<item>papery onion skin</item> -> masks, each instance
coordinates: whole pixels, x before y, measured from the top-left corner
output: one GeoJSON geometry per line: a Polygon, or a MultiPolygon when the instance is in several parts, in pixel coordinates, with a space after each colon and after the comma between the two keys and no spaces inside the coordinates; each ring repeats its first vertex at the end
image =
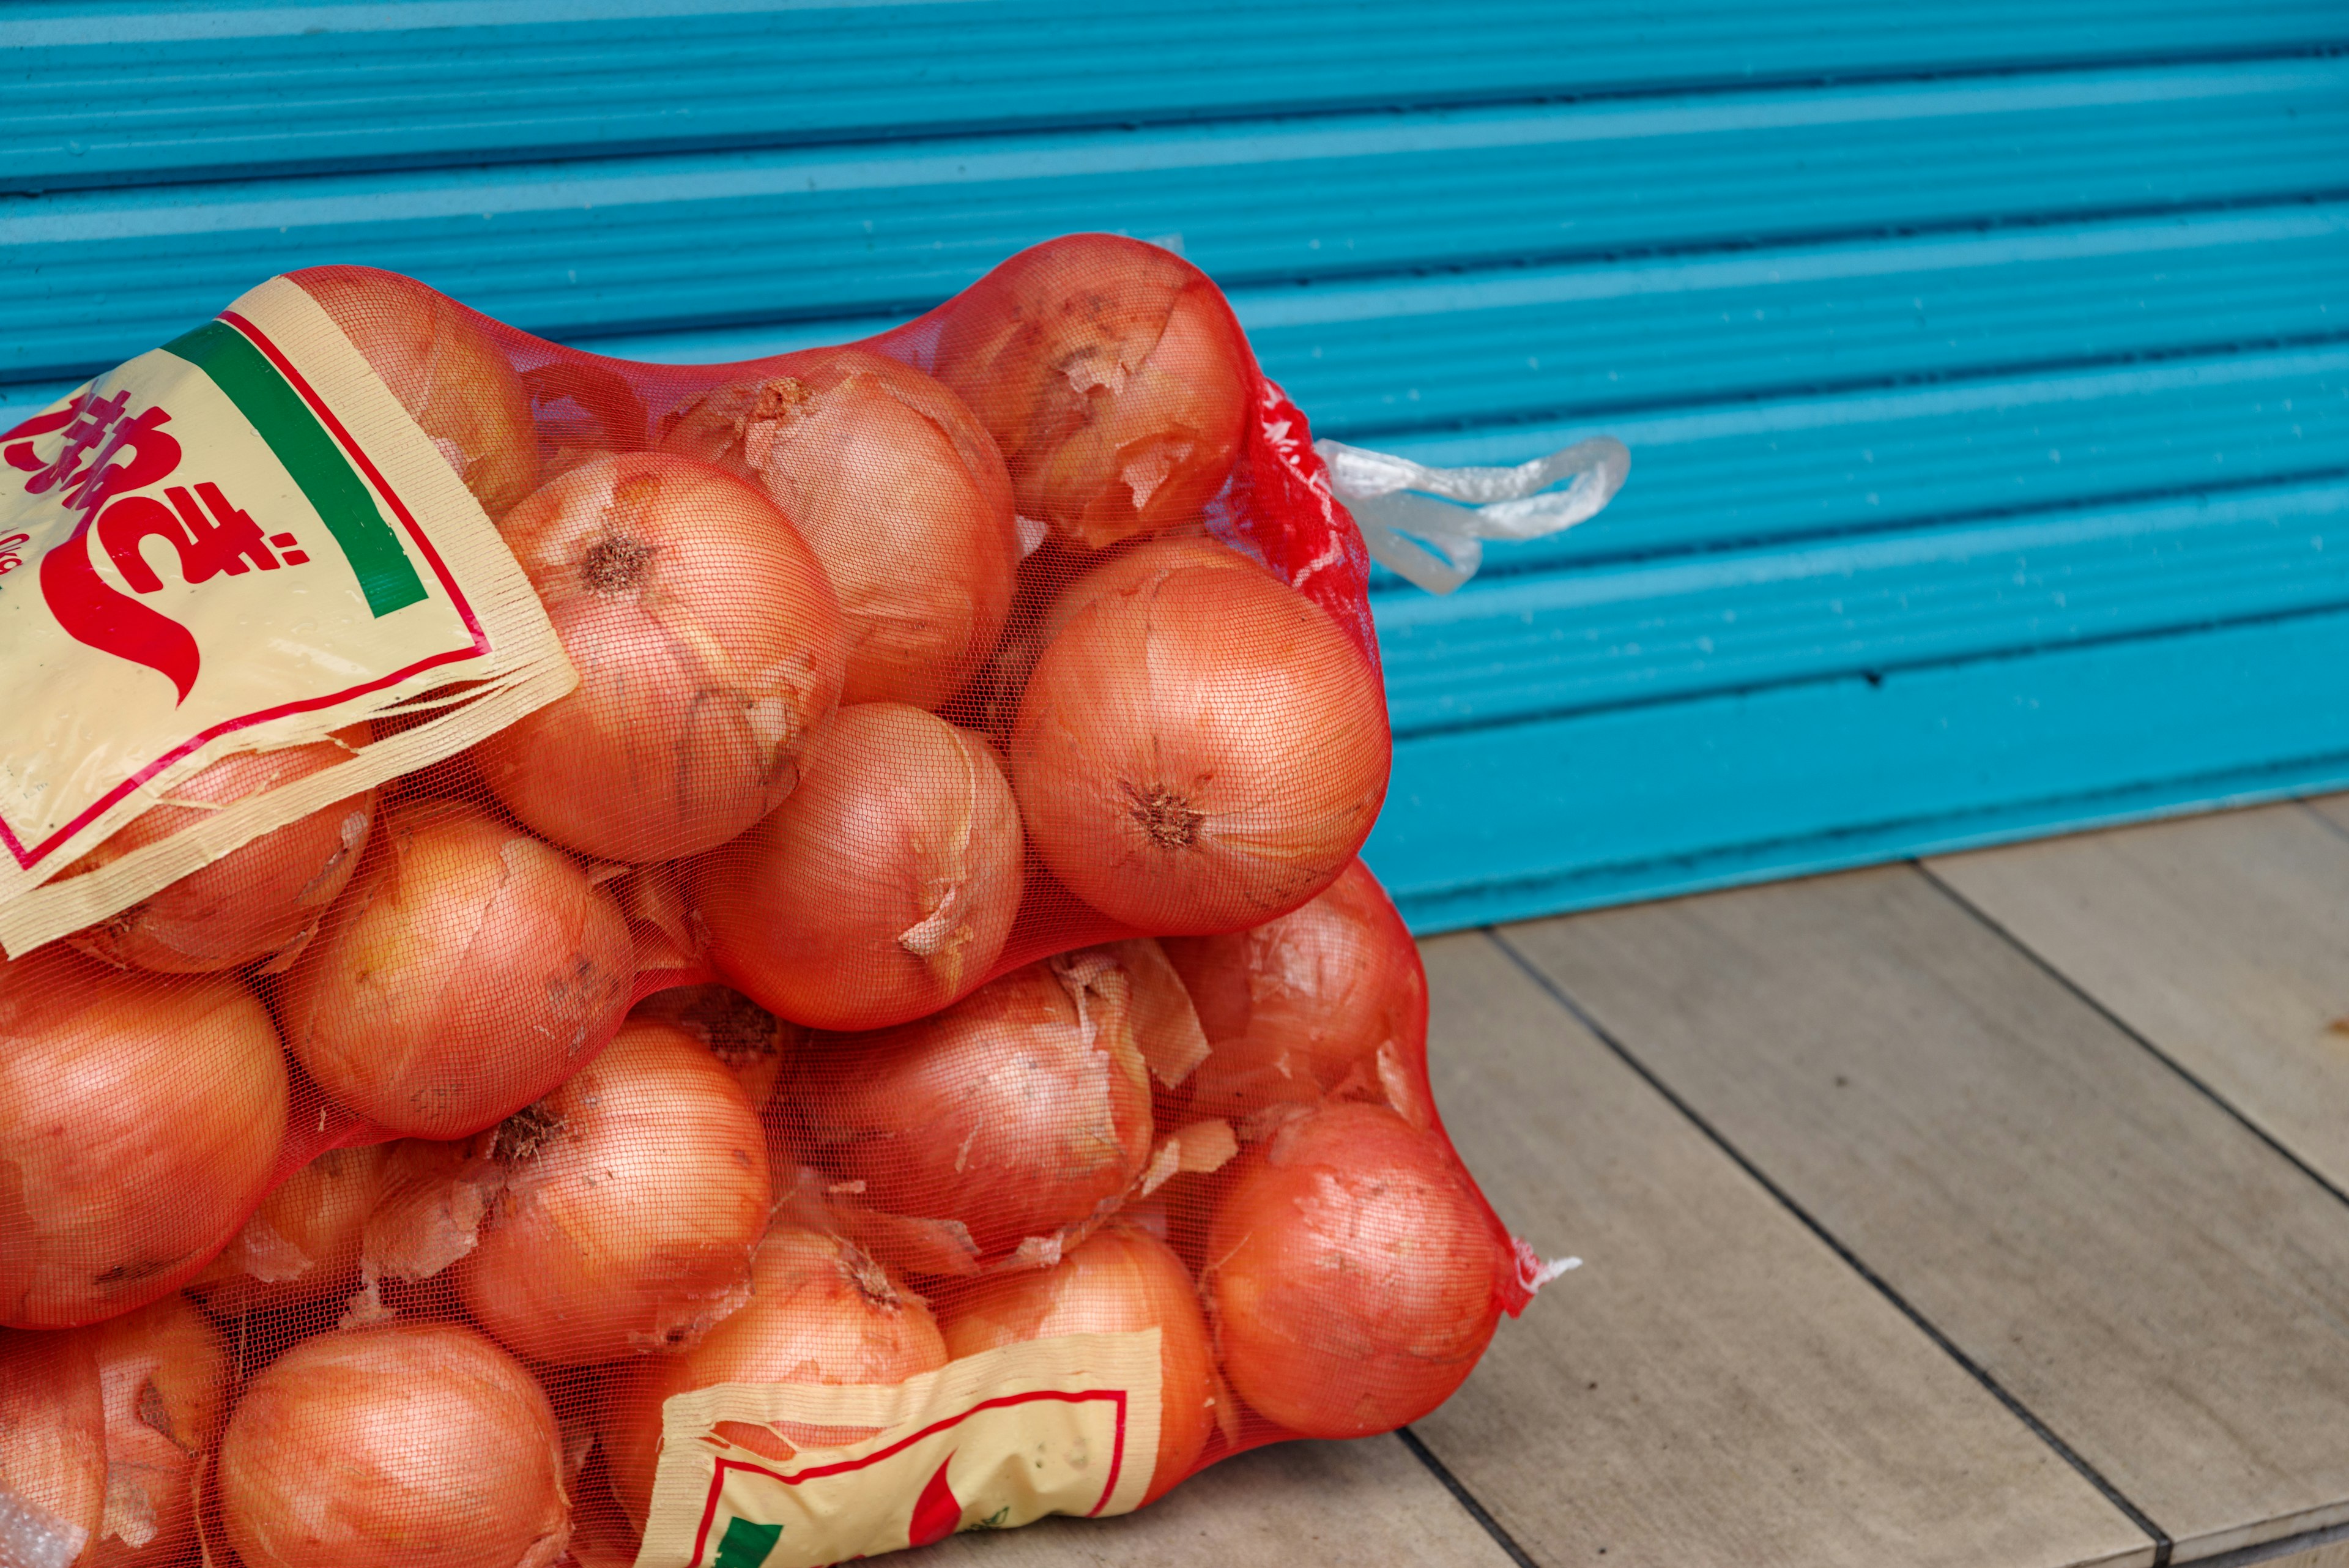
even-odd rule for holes
{"type": "Polygon", "coordinates": [[[250,1568],[546,1568],[560,1559],[570,1529],[560,1433],[547,1397],[522,1366],[477,1333],[454,1324],[399,1324],[326,1333],[295,1345],[250,1384],[222,1440],[217,1477],[224,1533],[250,1568]]]}
{"type": "Polygon", "coordinates": [[[1186,569],[1246,571],[1270,577],[1266,566],[1243,553],[1211,537],[1189,535],[1152,538],[1106,556],[1071,582],[1051,602],[1040,628],[1046,646],[1079,614],[1102,597],[1133,592],[1170,573],[1186,569]]]}
{"type": "Polygon", "coordinates": [[[475,1321],[510,1348],[536,1362],[579,1366],[690,1344],[744,1299],[752,1250],[766,1229],[771,1195],[763,1132],[755,1109],[732,1073],[692,1036],[663,1023],[630,1021],[596,1059],[545,1098],[497,1130],[492,1157],[503,1160],[507,1178],[473,1248],[455,1265],[458,1293],[475,1321]]]}
{"type": "MultiPolygon", "coordinates": [[[[271,830],[131,906],[65,939],[85,954],[112,965],[173,973],[216,972],[270,957],[304,938],[347,884],[359,861],[377,807],[377,792],[368,787],[271,830]]],[[[170,799],[202,804],[158,806],[138,817],[61,873],[61,879],[104,865],[195,824],[221,806],[293,782],[349,760],[349,749],[330,740],[276,752],[227,756],[171,789],[170,799]]],[[[353,740],[364,744],[364,728],[353,740]]]]}
{"type": "Polygon", "coordinates": [[[967,1230],[980,1260],[992,1261],[1026,1243],[1054,1249],[1107,1213],[1143,1168],[1152,1147],[1151,1090],[1125,1005],[1123,971],[1103,960],[1081,970],[1060,961],[1016,969],[936,1014],[890,1029],[854,1034],[820,1033],[787,1070],[782,1096],[798,1112],[787,1124],[801,1158],[843,1181],[861,1182],[859,1203],[885,1213],[956,1223],[967,1230]]]}
{"type": "Polygon", "coordinates": [[[191,1301],[176,1294],[93,1328],[106,1410],[108,1501],[99,1538],[77,1563],[77,1568],[171,1568],[185,1562],[196,1534],[191,1484],[218,1440],[227,1412],[230,1367],[219,1334],[191,1301]]]}
{"type": "Polygon", "coordinates": [[[0,1498],[13,1498],[35,1513],[32,1521],[54,1537],[86,1547],[101,1531],[108,1483],[105,1407],[94,1331],[41,1332],[0,1329],[0,1498]]]}
{"type": "Polygon", "coordinates": [[[502,516],[538,483],[537,442],[527,389],[480,316],[427,286],[402,275],[370,268],[336,265],[302,270],[292,276],[330,316],[492,517],[502,516]]]}
{"type": "Polygon", "coordinates": [[[843,625],[831,584],[786,517],[753,485],[711,466],[666,453],[647,452],[601,458],[563,474],[508,514],[500,529],[531,579],[581,680],[571,693],[522,718],[473,748],[482,779],[520,821],[554,841],[591,857],[637,864],[701,852],[733,837],[782,801],[797,784],[802,751],[836,706],[843,679],[843,625]]]}
{"type": "Polygon", "coordinates": [[[1186,566],[1102,596],[1075,616],[1040,657],[1020,703],[1010,746],[1012,779],[1032,848],[1075,896],[1114,920],[1164,936],[1240,929],[1293,909],[1337,877],[1366,838],[1384,796],[1392,749],[1383,701],[1374,673],[1333,618],[1270,576],[1186,566]]]}
{"type": "Polygon", "coordinates": [[[1144,1505],[1165,1494],[1195,1467],[1216,1425],[1214,1366],[1206,1324],[1190,1273],[1164,1241],[1114,1220],[1094,1232],[1050,1269],[999,1274],[961,1290],[940,1306],[941,1326],[949,1355],[957,1359],[1010,1345],[1075,1334],[1114,1334],[1160,1329],[1161,1406],[1159,1441],[1144,1505]]]}
{"type": "Polygon", "coordinates": [[[881,1028],[933,1012],[972,989],[999,956],[1018,912],[1024,871],[1019,808],[992,750],[981,740],[910,705],[878,703],[843,707],[815,749],[813,765],[801,789],[741,839],[696,861],[689,871],[696,909],[708,933],[709,957],[723,976],[762,1005],[798,1023],[833,1031],[881,1028]]]}
{"type": "MultiPolygon", "coordinates": [[[[684,1354],[634,1361],[611,1374],[596,1423],[612,1492],[630,1521],[640,1530],[647,1517],[661,1442],[661,1403],[672,1395],[722,1384],[895,1385],[944,1366],[949,1357],[930,1308],[886,1269],[841,1237],[780,1222],[761,1246],[753,1266],[751,1300],[684,1354]]],[[[753,1430],[739,1434],[771,1458],[789,1458],[792,1437],[753,1430]]],[[[834,1431],[800,1433],[802,1445],[852,1440],[863,1434],[834,1431]]]]}
{"type": "Polygon", "coordinates": [[[940,341],[935,373],[971,406],[1004,453],[1020,514],[1042,521],[1072,544],[1095,550],[1151,530],[1192,521],[1226,482],[1237,453],[1248,409],[1248,353],[1239,328],[1221,294],[1197,269],[1159,247],[1114,236],[1089,234],[1064,237],[1011,258],[955,300],[940,341]]]}
{"type": "Polygon", "coordinates": [[[1381,1099],[1380,1050],[1410,1072],[1424,1061],[1427,997],[1423,967],[1407,927],[1362,863],[1355,859],[1328,888],[1289,913],[1241,932],[1165,940],[1161,945],[1183,980],[1213,1051],[1195,1076],[1195,1106],[1203,1113],[1238,1116],[1275,1100],[1308,1103],[1330,1094],[1381,1099]]]}
{"type": "Polygon", "coordinates": [[[476,1133],[543,1095],[574,1069],[585,1051],[612,1028],[626,1008],[636,961],[629,932],[614,897],[568,857],[480,810],[450,803],[429,801],[388,815],[378,846],[283,981],[279,1001],[289,1048],[331,1096],[391,1133],[445,1139],[476,1133]]]}
{"type": "Polygon", "coordinates": [[[961,687],[996,643],[1010,605],[1019,547],[1009,474],[992,440],[966,405],[942,384],[908,367],[863,349],[843,348],[793,356],[790,374],[718,389],[667,421],[665,449],[719,465],[761,484],[819,557],[840,599],[849,640],[843,703],[894,701],[933,709],[961,687]]]}
{"type": "Polygon", "coordinates": [[[229,1316],[296,1302],[321,1301],[349,1293],[357,1284],[363,1229],[380,1192],[391,1144],[326,1149],[274,1188],[228,1247],[188,1284],[188,1293],[217,1314],[229,1316]]]}
{"type": "Polygon", "coordinates": [[[1341,1103],[1294,1118],[1243,1158],[1224,1190],[1209,1231],[1206,1283],[1223,1370],[1247,1406],[1295,1434],[1325,1438],[1387,1431],[1417,1419],[1443,1402],[1475,1366],[1497,1321],[1495,1241],[1481,1206],[1443,1143],[1383,1106],[1341,1103]]]}
{"type": "Polygon", "coordinates": [[[285,1127],[289,1090],[285,1064],[268,1012],[241,983],[224,977],[169,977],[109,971],[55,943],[0,966],[0,1323],[48,1329],[114,1316],[171,1292],[231,1237],[264,1192],[285,1127]]]}
{"type": "Polygon", "coordinates": [[[755,1109],[763,1109],[771,1098],[786,1054],[805,1042],[806,1027],[785,1021],[729,986],[713,982],[668,988],[647,995],[630,1011],[630,1022],[657,1023],[678,1029],[698,1042],[734,1075],[755,1109]]]}

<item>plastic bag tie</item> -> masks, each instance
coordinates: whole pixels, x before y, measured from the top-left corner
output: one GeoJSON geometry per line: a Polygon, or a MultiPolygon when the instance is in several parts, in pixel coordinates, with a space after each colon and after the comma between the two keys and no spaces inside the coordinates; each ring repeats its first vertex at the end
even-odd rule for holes
{"type": "Polygon", "coordinates": [[[1324,439],[1313,448],[1327,466],[1333,492],[1353,514],[1372,558],[1428,592],[1447,595],[1470,579],[1481,565],[1483,540],[1525,541],[1560,532],[1595,515],[1609,503],[1628,476],[1630,454],[1621,441],[1601,435],[1513,467],[1433,468],[1402,457],[1324,439]]]}

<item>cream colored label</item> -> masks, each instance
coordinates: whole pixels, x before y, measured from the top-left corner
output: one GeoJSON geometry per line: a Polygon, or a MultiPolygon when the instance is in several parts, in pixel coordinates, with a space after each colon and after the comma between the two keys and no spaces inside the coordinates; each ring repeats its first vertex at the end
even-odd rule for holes
{"type": "Polygon", "coordinates": [[[316,302],[294,283],[276,278],[240,298],[221,318],[102,376],[71,398],[0,436],[0,658],[12,698],[0,713],[0,940],[14,953],[114,911],[292,816],[456,751],[568,690],[576,681],[528,581],[471,493],[316,302]],[[236,806],[93,875],[53,881],[59,870],[222,755],[305,743],[459,681],[473,683],[462,701],[324,774],[236,806]]]}
{"type": "Polygon", "coordinates": [[[723,1386],[670,1397],[665,1407],[663,1448],[638,1568],[810,1568],[930,1542],[960,1530],[1012,1528],[1052,1512],[1102,1517],[1135,1509],[1151,1483],[1160,1417],[1158,1330],[1061,1337],[978,1354],[896,1386],[723,1386]]]}

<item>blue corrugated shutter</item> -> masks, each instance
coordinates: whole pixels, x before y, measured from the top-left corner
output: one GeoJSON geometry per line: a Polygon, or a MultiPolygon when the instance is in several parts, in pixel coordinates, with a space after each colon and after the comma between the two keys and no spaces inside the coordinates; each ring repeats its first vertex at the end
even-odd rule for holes
{"type": "Polygon", "coordinates": [[[490,0],[154,6],[36,0],[10,6],[0,80],[0,406],[19,407],[181,331],[266,274],[331,259],[398,267],[534,332],[645,358],[724,359],[855,334],[926,307],[1017,247],[1069,229],[1112,229],[1174,244],[1228,286],[1266,363],[1326,433],[1444,462],[1512,461],[1603,429],[1632,445],[1635,474],[1612,511],[1557,541],[1490,552],[1485,577],[1444,601],[1382,583],[1377,602],[1399,743],[1394,794],[1370,857],[1423,928],[1572,907],[2349,780],[2349,14],[2334,0],[2030,0],[1405,4],[1393,0],[1079,10],[1020,0],[761,6],[724,0],[490,0]]]}

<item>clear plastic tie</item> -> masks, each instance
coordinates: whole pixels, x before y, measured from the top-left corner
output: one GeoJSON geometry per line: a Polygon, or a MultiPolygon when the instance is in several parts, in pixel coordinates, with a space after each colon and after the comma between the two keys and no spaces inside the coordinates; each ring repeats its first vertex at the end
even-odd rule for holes
{"type": "Polygon", "coordinates": [[[1522,541],[1545,536],[1588,520],[1604,508],[1623,484],[1630,468],[1630,452],[1612,437],[1595,437],[1514,467],[1432,468],[1402,457],[1321,439],[1314,448],[1328,468],[1333,493],[1355,517],[1372,558],[1430,593],[1448,594],[1468,580],[1481,566],[1484,540],[1522,541]]]}

